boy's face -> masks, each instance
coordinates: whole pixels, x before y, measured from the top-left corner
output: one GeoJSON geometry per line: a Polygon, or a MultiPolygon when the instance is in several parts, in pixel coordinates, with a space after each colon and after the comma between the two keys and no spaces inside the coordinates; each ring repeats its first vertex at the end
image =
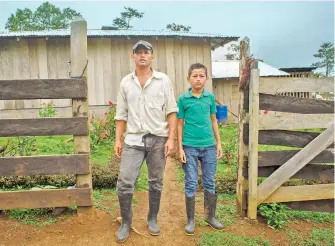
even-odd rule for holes
{"type": "Polygon", "coordinates": [[[150,50],[144,48],[140,48],[136,50],[131,57],[132,57],[132,59],[135,63],[137,67],[150,67],[152,62],[152,59],[153,61],[155,57],[154,56],[150,50]]]}
{"type": "Polygon", "coordinates": [[[192,88],[198,90],[203,89],[207,81],[207,77],[204,69],[194,69],[191,74],[189,78],[188,77],[188,82],[189,82],[192,88]]]}

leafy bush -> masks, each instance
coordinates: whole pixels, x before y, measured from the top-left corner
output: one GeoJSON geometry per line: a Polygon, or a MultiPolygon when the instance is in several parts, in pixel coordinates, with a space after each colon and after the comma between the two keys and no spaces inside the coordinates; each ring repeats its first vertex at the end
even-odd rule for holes
{"type": "Polygon", "coordinates": [[[275,228],[282,228],[284,225],[288,220],[289,219],[287,211],[288,210],[286,205],[278,203],[269,203],[267,204],[261,204],[258,209],[258,213],[262,216],[266,218],[266,220],[267,224],[275,228]]]}
{"type": "Polygon", "coordinates": [[[56,111],[54,107],[53,102],[48,102],[50,103],[42,103],[41,106],[42,106],[39,110],[39,115],[41,118],[45,118],[54,117],[56,115],[56,111]]]}

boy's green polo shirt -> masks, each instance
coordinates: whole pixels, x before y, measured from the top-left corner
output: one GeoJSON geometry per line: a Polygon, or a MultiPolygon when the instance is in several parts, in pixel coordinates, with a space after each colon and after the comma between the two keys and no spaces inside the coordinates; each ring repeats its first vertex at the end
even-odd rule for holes
{"type": "Polygon", "coordinates": [[[210,116],[212,114],[216,114],[216,110],[215,99],[214,94],[208,91],[204,90],[199,98],[194,96],[190,93],[191,87],[187,92],[181,95],[178,100],[178,105],[179,111],[176,118],[184,119],[183,145],[194,147],[206,147],[210,146],[215,145],[215,141],[212,126],[212,122],[210,116]]]}

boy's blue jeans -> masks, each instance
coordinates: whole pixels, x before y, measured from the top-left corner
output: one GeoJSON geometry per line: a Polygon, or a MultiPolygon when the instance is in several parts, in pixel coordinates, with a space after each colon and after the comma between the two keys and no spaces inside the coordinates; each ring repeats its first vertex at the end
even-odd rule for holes
{"type": "Polygon", "coordinates": [[[216,158],[216,146],[202,147],[198,147],[182,146],[185,153],[186,159],[186,163],[182,165],[184,170],[185,176],[185,191],[186,197],[191,197],[195,195],[197,187],[198,179],[198,159],[201,163],[202,177],[202,183],[203,187],[207,192],[211,193],[215,193],[215,183],[214,176],[216,172],[217,159],[216,158]]]}

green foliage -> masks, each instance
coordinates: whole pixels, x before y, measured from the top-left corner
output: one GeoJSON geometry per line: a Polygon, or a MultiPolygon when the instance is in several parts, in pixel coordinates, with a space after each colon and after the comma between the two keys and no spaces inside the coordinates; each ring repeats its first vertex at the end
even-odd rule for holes
{"type": "Polygon", "coordinates": [[[308,236],[308,238],[303,241],[298,245],[301,246],[333,246],[334,244],[334,231],[329,228],[326,228],[322,229],[316,229],[311,232],[308,236]]]}
{"type": "Polygon", "coordinates": [[[266,218],[266,220],[267,224],[275,228],[282,228],[289,218],[287,212],[287,206],[279,203],[269,203],[267,204],[261,204],[258,209],[258,213],[266,218]]]}
{"type": "Polygon", "coordinates": [[[23,31],[42,30],[61,29],[65,29],[69,27],[70,21],[77,17],[81,16],[81,14],[69,8],[66,8],[62,10],[54,5],[48,2],[44,2],[33,12],[29,9],[26,8],[22,10],[21,9],[17,9],[16,13],[11,15],[8,19],[5,28],[11,31],[23,31]]]}
{"type": "Polygon", "coordinates": [[[31,136],[19,136],[17,137],[10,137],[6,139],[6,143],[4,145],[0,146],[0,153],[2,157],[11,156],[30,156],[35,152],[37,151],[36,146],[36,138],[31,136]]]}
{"type": "Polygon", "coordinates": [[[204,232],[200,234],[200,239],[198,243],[201,246],[269,246],[271,245],[269,241],[265,240],[260,237],[256,237],[250,238],[246,236],[243,236],[231,234],[227,232],[204,232]]]}
{"type": "Polygon", "coordinates": [[[221,140],[221,144],[223,152],[223,156],[219,163],[227,164],[231,169],[231,166],[236,166],[237,158],[237,154],[238,134],[237,127],[234,123],[229,125],[219,125],[219,132],[221,140]]]}
{"type": "Polygon", "coordinates": [[[123,8],[127,11],[123,12],[121,12],[121,17],[115,18],[113,21],[114,26],[120,28],[128,29],[133,27],[134,26],[130,26],[130,21],[135,18],[137,18],[139,19],[143,17],[144,13],[145,12],[140,12],[137,10],[129,7],[125,7],[123,8]]]}
{"type": "Polygon", "coordinates": [[[171,24],[167,24],[166,29],[172,31],[188,32],[192,29],[191,28],[190,26],[186,26],[173,23],[171,24]]]}
{"type": "Polygon", "coordinates": [[[290,219],[300,220],[304,220],[310,222],[310,221],[318,223],[334,223],[334,213],[322,212],[301,211],[298,210],[288,210],[287,213],[290,219]]]}
{"type": "Polygon", "coordinates": [[[327,77],[333,72],[334,66],[334,48],[333,43],[329,42],[324,42],[320,47],[318,51],[319,52],[313,55],[313,56],[320,59],[321,60],[317,62],[312,64],[312,66],[314,66],[318,68],[324,68],[326,72],[322,73],[327,77]]]}
{"type": "Polygon", "coordinates": [[[51,208],[48,208],[44,209],[17,209],[5,211],[11,219],[15,219],[19,221],[24,224],[30,224],[35,225],[39,227],[45,226],[56,222],[57,220],[52,214],[52,210],[51,208]]]}
{"type": "Polygon", "coordinates": [[[109,107],[107,112],[106,113],[105,111],[106,119],[99,119],[93,118],[89,121],[92,125],[92,129],[90,130],[91,152],[93,154],[97,153],[99,150],[99,145],[106,145],[111,146],[115,138],[116,124],[114,118],[116,113],[116,109],[115,105],[111,102],[109,102],[109,107]]]}
{"type": "Polygon", "coordinates": [[[42,103],[42,105],[40,106],[42,106],[39,110],[39,116],[42,118],[47,118],[54,117],[56,115],[56,111],[54,107],[53,102],[48,102],[50,103],[42,103]]]}

